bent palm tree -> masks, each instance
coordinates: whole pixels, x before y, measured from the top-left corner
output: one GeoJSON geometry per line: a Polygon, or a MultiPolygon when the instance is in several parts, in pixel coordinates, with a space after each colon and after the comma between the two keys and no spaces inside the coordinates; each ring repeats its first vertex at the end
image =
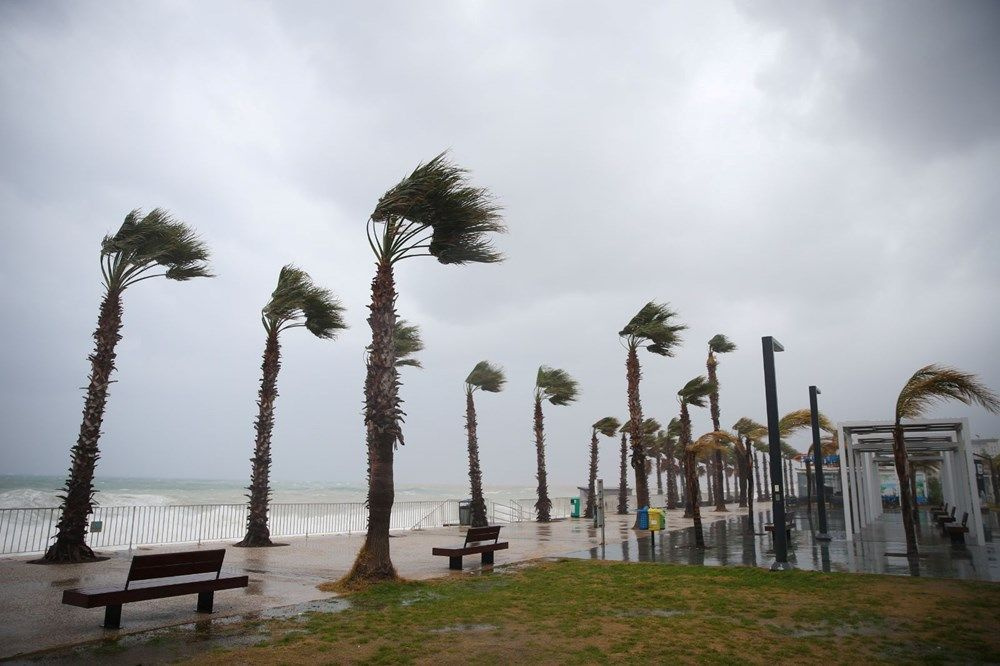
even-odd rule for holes
{"type": "Polygon", "coordinates": [[[551,501],[548,494],[544,442],[544,419],[542,409],[542,401],[547,399],[551,404],[560,406],[569,404],[577,399],[579,391],[577,382],[564,370],[540,366],[536,379],[534,410],[534,427],[537,463],[538,498],[535,506],[538,522],[550,522],[551,501]]]}
{"type": "Polygon", "coordinates": [[[620,422],[614,417],[604,417],[592,425],[592,435],[590,447],[590,459],[588,489],[588,497],[584,515],[585,518],[593,518],[596,507],[596,481],[598,469],[598,433],[608,437],[613,437],[621,426],[620,422]]]}
{"type": "Polygon", "coordinates": [[[468,440],[468,449],[471,501],[471,527],[487,527],[486,507],[483,495],[481,470],[479,456],[476,413],[473,395],[476,390],[496,393],[501,391],[506,381],[502,368],[491,364],[485,360],[478,363],[465,380],[466,394],[466,425],[468,440]]]}
{"type": "Polygon", "coordinates": [[[347,327],[343,319],[343,308],[331,292],[315,285],[307,273],[291,265],[286,265],[280,271],[277,286],[261,313],[261,321],[267,335],[262,364],[262,374],[258,396],[258,415],[254,426],[256,434],[248,498],[249,506],[246,536],[237,546],[250,547],[271,545],[267,514],[270,496],[269,475],[271,464],[271,442],[274,420],[275,401],[278,395],[276,384],[280,366],[280,334],[287,329],[303,327],[320,339],[330,339],[347,327]]]}
{"type": "Polygon", "coordinates": [[[389,547],[389,523],[394,496],[393,459],[396,446],[404,443],[401,428],[402,413],[393,336],[396,326],[394,266],[401,260],[423,256],[434,256],[441,264],[496,263],[504,257],[493,248],[490,235],[505,231],[498,208],[487,190],[468,185],[466,171],[452,164],[441,154],[415,170],[381,197],[367,223],[367,239],[376,259],[376,272],[372,282],[372,297],[368,322],[372,331],[372,341],[366,363],[365,398],[365,422],[368,459],[368,525],[365,541],[346,579],[349,583],[397,578],[389,547]]]}
{"type": "Polygon", "coordinates": [[[661,444],[666,463],[667,482],[666,489],[666,508],[671,509],[676,509],[678,502],[678,492],[676,478],[677,474],[676,455],[676,447],[680,430],[680,422],[676,417],[671,419],[664,433],[664,438],[661,444]]]}
{"type": "Polygon", "coordinates": [[[906,419],[917,419],[936,401],[956,400],[967,404],[978,404],[994,414],[1000,412],[1000,397],[979,380],[976,375],[952,368],[931,364],[917,370],[903,386],[896,403],[893,433],[893,444],[894,462],[899,485],[901,510],[906,537],[908,557],[916,557],[918,553],[914,525],[916,517],[916,507],[908,478],[909,468],[902,421],[906,419]]]}
{"type": "Polygon", "coordinates": [[[94,334],[95,348],[89,359],[91,366],[82,422],[76,444],[72,447],[69,474],[63,489],[61,513],[54,542],[41,561],[64,563],[94,561],[96,557],[85,541],[88,517],[93,508],[93,479],[99,454],[99,442],[112,374],[115,370],[116,346],[121,337],[124,291],[140,281],[160,277],[180,281],[201,277],[211,277],[207,265],[209,250],[188,226],[172,219],[165,210],[155,209],[144,216],[139,210],[132,210],[114,235],[105,236],[101,244],[100,257],[104,293],[94,334]]]}
{"type": "Polygon", "coordinates": [[[688,449],[693,444],[689,406],[705,407],[707,399],[713,389],[712,384],[703,376],[698,376],[691,380],[677,392],[680,408],[680,424],[679,441],[684,458],[686,508],[685,516],[690,515],[700,521],[699,483],[697,473],[697,461],[693,453],[688,449]]]}
{"type": "MultiPolygon", "coordinates": [[[[717,375],[717,354],[731,353],[737,349],[736,345],[729,340],[724,334],[716,334],[708,343],[709,351],[706,363],[708,381],[713,383],[715,388],[710,395],[710,413],[713,427],[713,431],[720,431],[719,386],[717,375]]],[[[715,470],[715,511],[727,511],[725,504],[725,498],[722,492],[724,469],[722,455],[722,449],[716,449],[714,458],[715,470]]]]}
{"type": "Polygon", "coordinates": [[[638,507],[649,505],[648,481],[645,472],[646,453],[642,428],[643,419],[639,388],[641,372],[637,351],[640,345],[645,346],[646,350],[657,355],[671,357],[675,346],[680,343],[679,333],[688,327],[671,322],[678,315],[666,305],[650,301],[640,310],[619,333],[627,351],[626,367],[627,389],[632,456],[631,463],[635,472],[637,500],[638,507]]]}
{"type": "MultiPolygon", "coordinates": [[[[687,473],[687,484],[689,488],[695,488],[698,484],[697,474],[693,471],[696,467],[698,458],[710,459],[721,447],[735,444],[736,437],[730,433],[723,431],[714,431],[701,436],[695,441],[685,446],[685,455],[690,464],[687,473]]],[[[696,543],[696,547],[705,547],[705,542],[699,505],[695,502],[692,511],[696,543]]]]}
{"type": "Polygon", "coordinates": [[[761,485],[757,460],[754,450],[759,439],[765,437],[767,433],[766,427],[746,417],[741,417],[732,428],[738,435],[736,446],[737,464],[742,482],[740,486],[740,507],[749,507],[750,525],[752,529],[754,492],[755,479],[758,489],[761,485]]]}

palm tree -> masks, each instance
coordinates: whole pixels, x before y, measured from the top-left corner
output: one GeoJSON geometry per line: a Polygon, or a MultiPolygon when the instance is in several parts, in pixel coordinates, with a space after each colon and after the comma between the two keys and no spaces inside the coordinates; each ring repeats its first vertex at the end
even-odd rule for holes
{"type": "Polygon", "coordinates": [[[596,481],[598,469],[598,433],[608,437],[615,436],[622,424],[614,417],[605,417],[592,424],[592,436],[590,446],[590,460],[588,490],[588,497],[584,515],[585,518],[593,518],[596,507],[596,481]]]}
{"type": "Polygon", "coordinates": [[[441,264],[496,263],[504,258],[492,245],[491,234],[505,231],[498,207],[487,190],[468,185],[467,171],[449,162],[443,153],[416,169],[381,197],[367,223],[367,239],[376,259],[376,272],[372,282],[372,297],[368,322],[372,331],[372,340],[366,362],[365,399],[365,423],[368,459],[368,526],[365,540],[345,581],[349,583],[397,578],[390,554],[389,541],[390,515],[394,499],[393,460],[396,446],[403,444],[401,399],[398,394],[399,381],[393,338],[396,323],[394,266],[399,262],[413,257],[434,256],[441,264]]]}
{"type": "Polygon", "coordinates": [[[662,443],[663,455],[665,456],[667,477],[666,498],[666,507],[669,509],[676,509],[678,502],[678,492],[676,480],[677,473],[676,456],[676,446],[680,430],[680,421],[675,417],[670,420],[664,434],[665,436],[662,443]]]}
{"type": "Polygon", "coordinates": [[[471,492],[471,527],[483,527],[488,525],[485,502],[482,489],[482,479],[478,446],[476,413],[473,395],[476,390],[496,393],[501,391],[506,381],[502,368],[483,360],[478,363],[465,380],[466,394],[466,425],[468,440],[469,471],[471,492]]]}
{"type": "MultiPolygon", "coordinates": [[[[656,461],[656,466],[657,474],[659,474],[659,454],[655,444],[656,442],[657,434],[662,428],[661,424],[654,418],[644,418],[642,424],[643,441],[649,443],[643,465],[644,474],[647,481],[647,489],[648,487],[648,478],[654,469],[650,456],[656,461]]],[[[662,488],[659,493],[662,494],[662,488]]]]}
{"type": "Polygon", "coordinates": [[[206,246],[186,224],[175,220],[163,209],[155,209],[144,216],[140,210],[130,211],[116,234],[105,236],[101,244],[100,257],[104,293],[94,334],[95,348],[89,359],[91,367],[82,420],[77,442],[71,449],[71,461],[67,480],[62,490],[61,513],[54,542],[41,561],[52,563],[95,561],[96,557],[85,541],[88,517],[93,510],[93,479],[99,454],[99,442],[112,374],[115,370],[116,346],[121,337],[124,291],[140,281],[161,277],[172,280],[183,281],[198,277],[211,277],[207,264],[209,252],[206,246]]]}
{"type": "MultiPolygon", "coordinates": [[[[722,431],[714,431],[699,437],[696,441],[688,443],[685,447],[685,455],[688,461],[687,484],[689,489],[695,489],[699,483],[697,476],[692,470],[697,469],[697,462],[698,458],[709,459],[721,447],[734,443],[736,439],[733,434],[722,431]]],[[[704,547],[705,545],[699,502],[693,502],[692,513],[697,547],[704,547]]],[[[702,403],[705,396],[702,396],[702,403]]]]}
{"type": "Polygon", "coordinates": [[[653,435],[648,443],[647,452],[655,462],[655,471],[657,487],[657,495],[664,496],[664,490],[662,476],[666,441],[667,437],[665,432],[661,429],[653,435]]]}
{"type": "Polygon", "coordinates": [[[679,333],[688,327],[671,322],[678,315],[666,305],[650,301],[638,312],[619,333],[627,352],[626,366],[627,390],[632,456],[631,463],[635,473],[637,500],[638,507],[649,506],[648,481],[644,473],[646,456],[642,426],[643,419],[639,390],[641,374],[637,351],[641,344],[650,352],[662,356],[671,357],[675,346],[680,343],[679,333]]]}
{"type": "Polygon", "coordinates": [[[686,485],[686,507],[685,516],[696,516],[696,520],[700,521],[699,488],[697,473],[697,460],[689,448],[692,444],[690,406],[705,407],[707,399],[713,389],[712,384],[703,376],[698,376],[691,380],[677,393],[680,406],[680,426],[679,441],[684,458],[684,462],[686,485]]]}
{"type": "Polygon", "coordinates": [[[749,506],[749,513],[752,525],[755,477],[757,488],[761,486],[759,468],[754,450],[759,439],[766,436],[767,431],[764,426],[746,417],[741,417],[732,428],[738,435],[736,446],[737,460],[742,480],[740,491],[740,507],[749,506]]]}
{"type": "Polygon", "coordinates": [[[548,494],[544,442],[544,424],[542,408],[542,401],[546,400],[557,406],[567,405],[576,400],[579,394],[578,383],[564,370],[552,368],[544,365],[539,368],[536,380],[534,408],[534,429],[536,446],[537,466],[538,498],[535,506],[538,522],[550,522],[551,501],[548,494]]]}
{"type": "Polygon", "coordinates": [[[619,431],[621,435],[620,458],[620,474],[617,513],[619,515],[624,515],[628,514],[628,501],[627,470],[628,432],[631,425],[627,419],[622,425],[619,431]]]}
{"type": "Polygon", "coordinates": [[[976,375],[949,367],[932,364],[918,369],[904,385],[897,398],[893,431],[893,444],[894,462],[899,484],[901,510],[906,537],[908,557],[916,557],[918,553],[914,525],[917,515],[916,507],[907,476],[909,468],[902,421],[919,418],[935,401],[957,400],[966,404],[978,404],[994,414],[1000,412],[1000,397],[978,379],[976,375]]]}
{"type": "MultiPolygon", "coordinates": [[[[718,361],[716,357],[717,354],[731,353],[737,349],[736,345],[729,340],[725,335],[720,333],[712,337],[708,343],[709,350],[706,364],[708,381],[713,383],[715,388],[710,395],[710,413],[713,427],[713,431],[721,431],[720,419],[719,398],[717,372],[718,361]]],[[[721,449],[716,449],[714,462],[715,468],[715,511],[727,511],[725,504],[725,498],[722,492],[724,469],[721,449]]]]}
{"type": "Polygon", "coordinates": [[[236,546],[251,547],[272,545],[268,524],[268,508],[270,495],[269,476],[271,461],[271,440],[274,421],[275,401],[278,395],[276,385],[280,364],[280,334],[287,329],[303,327],[320,339],[332,339],[338,331],[348,327],[343,319],[343,307],[330,291],[316,286],[307,273],[291,265],[286,265],[280,271],[277,286],[261,313],[261,319],[266,335],[262,366],[262,375],[257,403],[259,410],[255,425],[256,435],[248,497],[249,505],[246,536],[236,546]]]}

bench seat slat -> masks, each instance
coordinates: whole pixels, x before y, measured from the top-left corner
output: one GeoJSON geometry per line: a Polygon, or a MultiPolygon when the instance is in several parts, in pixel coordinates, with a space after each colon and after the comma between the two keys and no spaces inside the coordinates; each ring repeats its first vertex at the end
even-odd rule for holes
{"type": "Polygon", "coordinates": [[[499,542],[497,543],[490,543],[472,546],[467,546],[448,548],[436,547],[432,548],[432,554],[452,557],[462,555],[468,555],[475,554],[497,550],[509,549],[509,542],[499,542]]]}
{"type": "Polygon", "coordinates": [[[248,575],[225,575],[218,577],[213,573],[171,578],[169,582],[145,581],[131,584],[127,590],[122,587],[99,587],[64,590],[62,603],[87,608],[118,604],[205,592],[244,587],[248,587],[248,575]]]}

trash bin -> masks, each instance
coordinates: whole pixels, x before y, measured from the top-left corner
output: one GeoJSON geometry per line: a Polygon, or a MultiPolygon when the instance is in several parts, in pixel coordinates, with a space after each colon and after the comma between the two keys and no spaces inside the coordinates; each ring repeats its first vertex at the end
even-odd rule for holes
{"type": "Polygon", "coordinates": [[[665,529],[665,513],[662,509],[654,508],[650,508],[648,511],[648,516],[649,529],[652,531],[657,531],[665,529]]]}
{"type": "Polygon", "coordinates": [[[571,512],[571,517],[575,518],[579,518],[581,514],[580,511],[581,501],[579,497],[570,499],[572,509],[571,512]]]}
{"type": "Polygon", "coordinates": [[[648,507],[642,507],[637,510],[637,528],[641,530],[649,530],[649,512],[648,507]]]}
{"type": "Polygon", "coordinates": [[[459,517],[459,522],[460,526],[470,526],[472,517],[471,512],[471,500],[461,500],[458,507],[459,517]]]}

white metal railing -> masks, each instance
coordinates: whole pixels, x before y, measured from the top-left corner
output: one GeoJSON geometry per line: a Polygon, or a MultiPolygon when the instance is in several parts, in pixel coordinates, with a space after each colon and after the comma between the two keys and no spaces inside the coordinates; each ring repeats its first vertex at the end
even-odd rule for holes
{"type": "MultiPolygon", "coordinates": [[[[130,547],[143,545],[240,539],[246,534],[247,504],[204,504],[196,505],[123,506],[96,506],[88,521],[101,523],[100,531],[88,531],[87,542],[92,548],[130,547]]],[[[269,508],[269,529],[273,537],[358,533],[367,530],[367,509],[363,502],[348,503],[319,503],[271,504],[269,508]]],[[[0,508],[0,555],[43,552],[55,536],[60,510],[55,508],[0,508]]],[[[421,529],[459,523],[459,500],[452,499],[443,501],[407,501],[394,503],[390,520],[390,530],[421,529]]],[[[493,523],[508,523],[534,520],[534,500],[517,500],[508,504],[487,501],[488,515],[493,523]]],[[[553,498],[552,518],[570,516],[570,498],[553,498]]]]}

